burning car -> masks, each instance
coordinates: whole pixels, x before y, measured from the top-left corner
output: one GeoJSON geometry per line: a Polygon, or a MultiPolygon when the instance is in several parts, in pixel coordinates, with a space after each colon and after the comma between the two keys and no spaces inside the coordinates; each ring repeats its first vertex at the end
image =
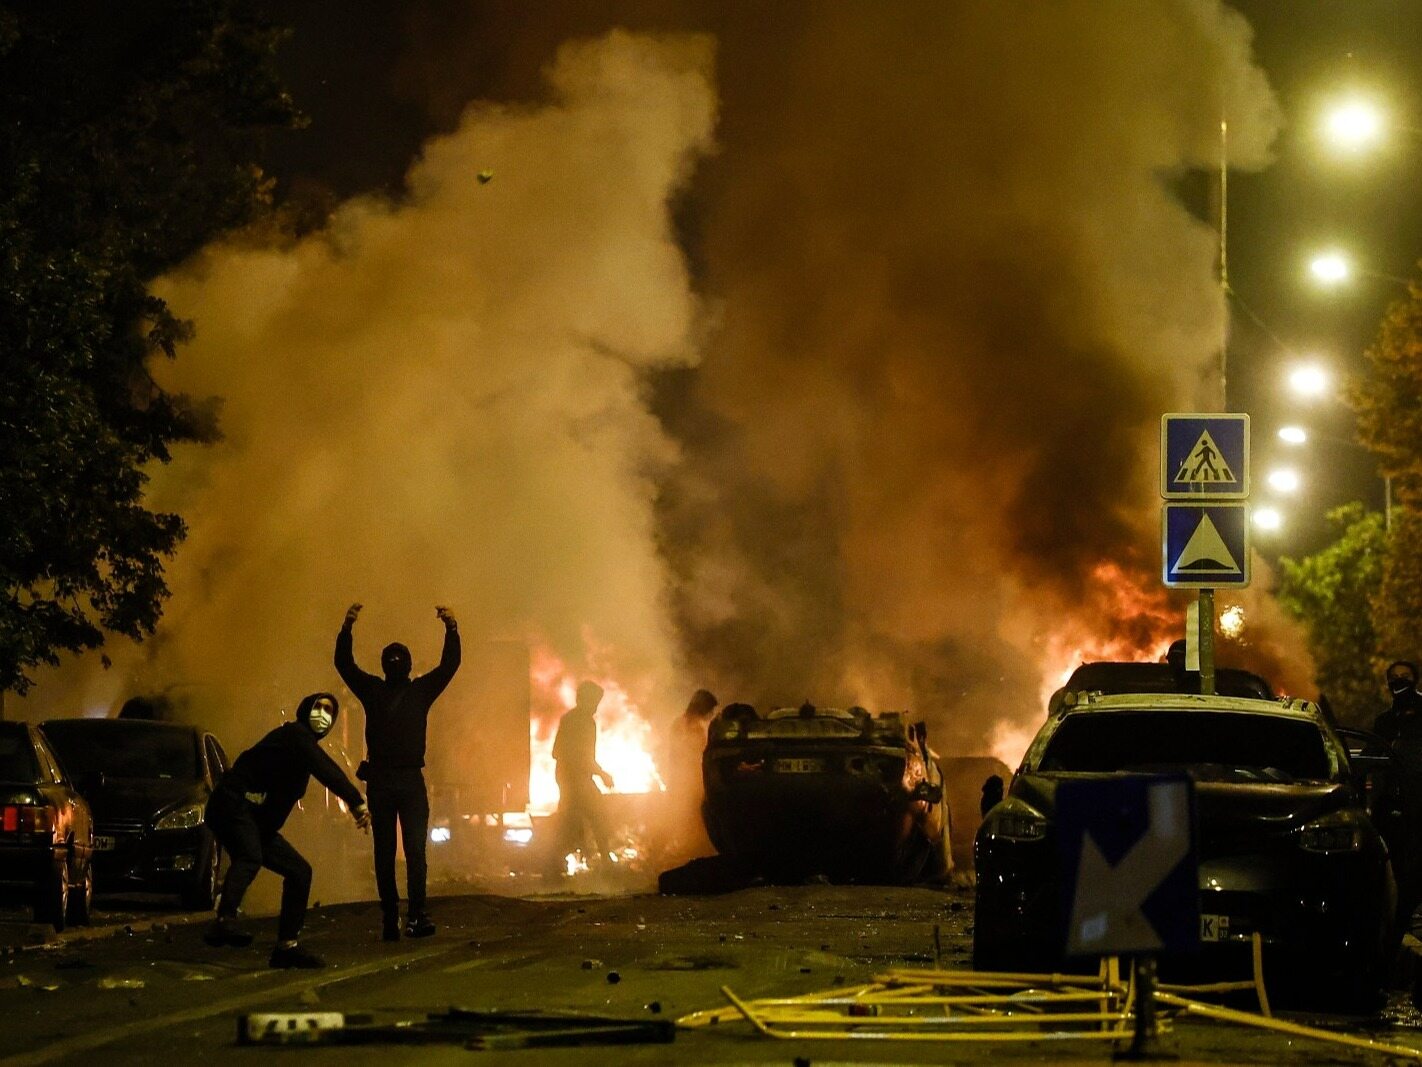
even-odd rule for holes
{"type": "Polygon", "coordinates": [[[1284,993],[1341,1006],[1367,1006],[1376,999],[1393,943],[1395,886],[1386,846],[1370,817],[1346,751],[1315,705],[1301,700],[1165,694],[1068,693],[1035,737],[1003,800],[988,813],[975,841],[977,874],[973,958],[978,969],[1050,969],[1061,964],[1065,919],[1054,835],[1055,795],[1062,781],[1130,774],[1187,773],[1195,780],[1202,952],[1194,959],[1165,957],[1162,967],[1247,970],[1251,937],[1258,932],[1265,946],[1265,978],[1284,979],[1284,993]]]}
{"type": "Polygon", "coordinates": [[[711,841],[724,858],[773,880],[799,880],[816,874],[843,881],[903,883],[946,876],[952,867],[950,822],[937,758],[927,745],[925,724],[911,723],[901,711],[873,715],[864,708],[783,707],[761,716],[748,704],[731,704],[712,722],[703,759],[705,794],[703,816],[711,841]]]}

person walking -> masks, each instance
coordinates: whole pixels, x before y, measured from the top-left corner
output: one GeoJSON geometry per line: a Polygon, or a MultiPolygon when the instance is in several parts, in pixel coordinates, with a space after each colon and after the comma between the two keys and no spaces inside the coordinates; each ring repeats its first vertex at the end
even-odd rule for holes
{"type": "Polygon", "coordinates": [[[312,776],[344,801],[359,828],[368,828],[371,818],[358,788],[320,745],[339,715],[339,705],[333,694],[321,692],[304,696],[297,709],[295,721],[282,724],[241,754],[219,781],[205,808],[205,821],[230,859],[215,920],[203,938],[211,946],[245,947],[253,942],[253,935],[237,926],[239,909],[247,889],[263,866],[283,877],[276,946],[269,960],[272,968],[319,968],[323,960],[299,946],[312,880],[311,864],[279,833],[297,802],[305,793],[312,776]]]}
{"type": "Polygon", "coordinates": [[[600,794],[595,780],[600,778],[609,790],[613,787],[613,778],[596,760],[597,730],[595,715],[604,694],[603,688],[593,681],[584,681],[577,688],[574,707],[565,713],[560,720],[552,751],[560,797],[557,812],[560,823],[557,854],[554,858],[560,867],[564,857],[583,846],[586,835],[591,834],[600,856],[609,855],[607,835],[602,823],[600,794]]]}
{"type": "Polygon", "coordinates": [[[709,728],[719,703],[715,695],[706,689],[699,689],[692,695],[684,712],[673,720],[668,729],[660,763],[664,770],[665,791],[662,798],[664,832],[663,863],[678,864],[693,858],[712,854],[714,850],[705,830],[702,809],[704,800],[703,755],[706,748],[709,728]]]}
{"type": "Polygon", "coordinates": [[[455,675],[461,661],[461,647],[456,618],[447,607],[436,607],[436,616],[446,627],[440,663],[428,673],[411,679],[412,657],[406,645],[389,643],[380,654],[384,678],[367,673],[356,665],[353,653],[353,627],[363,606],[358,602],[349,607],[335,644],[335,666],[341,678],[360,702],[365,712],[366,759],[358,772],[367,783],[373,829],[375,874],[383,921],[382,936],[385,941],[397,941],[401,935],[395,865],[397,820],[407,866],[407,919],[404,936],[425,937],[437,932],[426,905],[427,868],[425,851],[429,816],[429,803],[423,772],[429,709],[455,675]]]}

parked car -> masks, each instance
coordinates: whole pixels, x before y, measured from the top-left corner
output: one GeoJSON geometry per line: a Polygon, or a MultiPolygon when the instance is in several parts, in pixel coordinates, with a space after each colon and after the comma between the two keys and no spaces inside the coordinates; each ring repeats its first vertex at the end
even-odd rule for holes
{"type": "Polygon", "coordinates": [[[1246,970],[1250,938],[1257,931],[1265,944],[1265,976],[1284,996],[1332,1007],[1364,1007],[1375,1003],[1397,939],[1393,919],[1396,889],[1386,847],[1370,816],[1346,751],[1315,705],[1306,701],[1161,694],[1100,695],[1070,694],[1037,733],[1002,802],[989,812],[976,840],[977,879],[973,958],[978,969],[1024,969],[1059,965],[1065,940],[1061,888],[1053,829],[1055,791],[1063,781],[1131,774],[1187,772],[1195,782],[1202,946],[1196,959],[1163,957],[1162,967],[1203,963],[1208,970],[1230,969],[1230,955],[1246,970]]]}
{"type": "Polygon", "coordinates": [[[721,855],[771,880],[794,880],[817,874],[844,881],[903,883],[946,876],[952,867],[950,822],[937,757],[928,747],[926,726],[897,711],[872,715],[864,708],[839,709],[810,706],[775,709],[762,718],[749,704],[731,704],[711,724],[702,763],[705,792],[703,813],[709,837],[721,855]]]}
{"type": "Polygon", "coordinates": [[[89,807],[36,728],[24,722],[0,722],[0,891],[10,898],[20,898],[31,904],[36,922],[48,923],[61,932],[67,923],[83,924],[89,922],[94,886],[92,863],[94,832],[89,807]]]}
{"type": "Polygon", "coordinates": [[[64,765],[83,784],[95,821],[95,872],[100,891],[126,888],[177,893],[186,908],[212,908],[219,884],[221,852],[203,820],[205,802],[228,763],[217,737],[193,726],[136,719],[67,719],[46,721],[40,728],[64,765]]]}

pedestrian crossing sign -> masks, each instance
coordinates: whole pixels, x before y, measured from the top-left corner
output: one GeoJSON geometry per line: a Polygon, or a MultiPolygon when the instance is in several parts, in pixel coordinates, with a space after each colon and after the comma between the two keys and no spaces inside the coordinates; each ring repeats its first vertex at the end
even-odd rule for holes
{"type": "Polygon", "coordinates": [[[1172,413],[1162,416],[1161,431],[1162,496],[1167,499],[1201,498],[1245,499],[1249,492],[1249,415],[1240,413],[1172,413]]]}
{"type": "Polygon", "coordinates": [[[1163,543],[1163,578],[1165,586],[1179,588],[1245,587],[1250,583],[1250,558],[1248,504],[1238,503],[1184,504],[1171,503],[1164,506],[1162,539],[1163,543]]]}

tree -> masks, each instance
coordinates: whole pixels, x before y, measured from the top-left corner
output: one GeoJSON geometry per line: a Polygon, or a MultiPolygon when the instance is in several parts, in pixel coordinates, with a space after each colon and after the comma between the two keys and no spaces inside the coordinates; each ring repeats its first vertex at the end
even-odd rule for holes
{"type": "Polygon", "coordinates": [[[1376,342],[1365,352],[1368,373],[1352,387],[1349,400],[1356,414],[1359,440],[1380,458],[1383,473],[1393,478],[1396,499],[1405,506],[1419,507],[1418,490],[1422,483],[1422,286],[1411,283],[1408,298],[1394,303],[1386,313],[1376,342]]]}
{"type": "Polygon", "coordinates": [[[1374,622],[1374,597],[1380,586],[1387,535],[1382,514],[1367,511],[1356,501],[1328,512],[1328,520],[1340,533],[1335,541],[1316,553],[1298,560],[1283,558],[1279,560],[1280,580],[1276,595],[1285,608],[1304,624],[1317,670],[1316,679],[1320,692],[1327,695],[1340,722],[1367,727],[1384,705],[1381,676],[1375,665],[1379,641],[1374,622]]]}
{"type": "Polygon", "coordinates": [[[152,632],[167,594],[162,565],[186,532],[180,516],[149,511],[144,504],[145,465],[167,461],[174,442],[211,440],[216,434],[215,404],[167,393],[150,377],[148,361],[160,355],[171,358],[190,331],[146,285],[219,234],[248,222],[268,198],[269,183],[256,165],[262,130],[295,125],[298,118],[276,74],[275,52],[281,34],[256,17],[246,0],[0,0],[0,588],[0,692],[29,688],[28,668],[58,661],[59,652],[96,649],[109,631],[138,639],[152,632]]]}

